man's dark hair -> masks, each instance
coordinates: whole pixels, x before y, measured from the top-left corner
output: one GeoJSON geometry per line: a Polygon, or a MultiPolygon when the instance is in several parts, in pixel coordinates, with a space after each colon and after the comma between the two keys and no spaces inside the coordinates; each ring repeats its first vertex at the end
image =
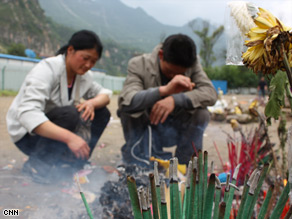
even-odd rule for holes
{"type": "Polygon", "coordinates": [[[74,50],[78,50],[91,49],[95,48],[99,56],[99,60],[100,59],[102,54],[103,46],[98,36],[93,31],[85,30],[80,30],[72,35],[72,36],[68,43],[62,47],[61,47],[57,53],[57,55],[60,54],[66,54],[67,50],[69,46],[73,46],[74,50]]]}
{"type": "Polygon", "coordinates": [[[192,66],[196,60],[196,46],[193,40],[189,37],[185,35],[181,34],[174,34],[166,38],[162,46],[163,54],[163,60],[172,64],[188,68],[192,66]]]}

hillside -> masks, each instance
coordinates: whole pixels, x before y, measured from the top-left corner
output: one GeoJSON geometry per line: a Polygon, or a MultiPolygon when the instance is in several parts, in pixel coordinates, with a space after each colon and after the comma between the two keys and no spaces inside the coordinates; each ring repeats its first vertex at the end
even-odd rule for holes
{"type": "MultiPolygon", "coordinates": [[[[0,36],[0,52],[3,53],[8,46],[13,43],[21,43],[27,48],[34,50],[39,56],[49,56],[54,55],[57,50],[68,41],[70,37],[76,30],[85,29],[90,29],[95,31],[101,38],[104,48],[104,52],[102,58],[95,67],[103,69],[110,75],[125,76],[127,72],[127,64],[129,59],[135,55],[144,52],[149,52],[169,34],[178,33],[184,33],[192,37],[197,44],[199,49],[199,40],[187,24],[181,27],[163,25],[147,14],[141,8],[135,9],[131,8],[125,5],[118,0],[49,0],[0,0],[0,30],[2,34],[0,36]]],[[[196,27],[201,29],[202,19],[195,19],[196,27]]],[[[225,44],[223,39],[223,42],[218,42],[219,47],[225,44]]],[[[218,52],[223,50],[217,47],[218,52]]]]}
{"type": "MultiPolygon", "coordinates": [[[[183,33],[192,37],[200,50],[200,40],[192,31],[188,24],[186,24],[180,27],[167,25],[162,24],[149,15],[142,8],[132,8],[125,5],[119,0],[49,0],[39,0],[41,6],[45,12],[45,14],[54,20],[54,21],[75,29],[82,29],[87,28],[93,30],[104,40],[110,40],[129,47],[139,48],[147,52],[149,52],[168,35],[176,33],[183,33]]],[[[214,49],[219,57],[220,57],[225,47],[225,40],[223,35],[219,40],[214,49]]],[[[199,18],[194,18],[194,28],[199,31],[202,27],[203,20],[199,18]]],[[[217,28],[211,24],[210,29],[211,32],[217,28]]]]}
{"type": "MultiPolygon", "coordinates": [[[[53,56],[59,48],[66,43],[75,31],[72,27],[67,27],[54,21],[50,18],[46,17],[43,10],[40,6],[38,0],[0,0],[0,29],[1,33],[0,38],[0,53],[5,53],[7,48],[13,43],[21,43],[27,48],[34,50],[39,56],[53,56]]],[[[130,58],[137,53],[141,52],[142,50],[125,47],[127,46],[122,46],[115,42],[110,40],[102,40],[104,47],[104,53],[101,60],[97,64],[95,67],[105,70],[108,74],[120,76],[126,75],[127,63],[130,58]]]]}
{"type": "Polygon", "coordinates": [[[16,0],[12,1],[6,0],[1,0],[0,9],[0,30],[1,34],[0,39],[1,39],[0,44],[3,49],[12,43],[20,43],[24,44],[27,48],[31,48],[39,51],[40,54],[50,55],[58,48],[60,43],[56,37],[52,30],[49,26],[47,19],[38,3],[38,0],[16,0]]]}
{"type": "Polygon", "coordinates": [[[101,38],[108,39],[130,46],[133,45],[137,46],[147,51],[153,48],[159,42],[162,35],[171,32],[179,32],[179,28],[163,25],[147,14],[140,8],[134,9],[125,5],[118,0],[49,0],[51,1],[43,0],[39,0],[41,6],[44,10],[46,15],[50,17],[55,21],[72,28],[77,29],[83,29],[85,28],[93,30],[101,36],[101,38]]]}

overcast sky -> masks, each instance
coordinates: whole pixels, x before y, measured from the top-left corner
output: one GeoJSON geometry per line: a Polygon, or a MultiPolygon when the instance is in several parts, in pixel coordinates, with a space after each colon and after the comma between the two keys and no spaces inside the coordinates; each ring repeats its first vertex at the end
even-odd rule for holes
{"type": "MultiPolygon", "coordinates": [[[[177,26],[181,26],[198,17],[200,17],[211,22],[213,24],[218,24],[216,25],[224,24],[226,17],[226,12],[228,12],[227,3],[231,0],[120,0],[126,5],[134,8],[139,7],[143,8],[146,12],[148,14],[153,17],[160,22],[164,24],[172,25],[177,26]]],[[[284,22],[285,25],[292,27],[292,0],[256,0],[252,1],[249,1],[260,7],[268,10],[277,17],[284,22]]]]}

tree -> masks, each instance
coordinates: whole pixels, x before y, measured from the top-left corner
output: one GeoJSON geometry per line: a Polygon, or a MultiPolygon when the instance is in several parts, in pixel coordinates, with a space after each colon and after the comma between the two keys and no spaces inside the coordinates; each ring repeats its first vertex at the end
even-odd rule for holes
{"type": "Polygon", "coordinates": [[[25,52],[25,46],[23,44],[19,43],[13,43],[8,47],[7,52],[7,53],[11,55],[22,56],[26,57],[25,52]]]}
{"type": "Polygon", "coordinates": [[[201,41],[200,46],[200,56],[202,60],[202,65],[207,68],[211,66],[212,62],[213,62],[217,59],[214,55],[213,48],[218,39],[222,34],[224,30],[223,24],[219,27],[209,36],[208,35],[210,31],[210,23],[206,21],[203,21],[203,27],[201,31],[197,30],[194,29],[195,21],[189,23],[189,25],[193,32],[199,37],[201,41]]]}

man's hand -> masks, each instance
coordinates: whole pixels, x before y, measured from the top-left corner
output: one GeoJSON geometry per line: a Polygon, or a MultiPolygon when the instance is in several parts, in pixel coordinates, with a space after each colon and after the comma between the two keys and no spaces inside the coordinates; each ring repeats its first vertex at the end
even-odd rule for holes
{"type": "Polygon", "coordinates": [[[83,110],[83,112],[81,116],[86,122],[88,119],[93,120],[95,115],[94,113],[94,109],[95,109],[93,104],[91,100],[88,100],[82,103],[77,105],[76,107],[79,113],[80,112],[83,110]]]}
{"type": "Polygon", "coordinates": [[[191,80],[190,78],[183,75],[176,75],[168,84],[159,88],[160,94],[162,96],[168,96],[174,94],[183,92],[187,91],[191,91],[194,87],[195,85],[191,80]]]}
{"type": "Polygon", "coordinates": [[[155,103],[153,107],[152,108],[150,115],[150,120],[151,124],[157,125],[159,122],[164,123],[170,113],[174,110],[175,106],[174,98],[171,96],[169,96],[155,103]]]}
{"type": "Polygon", "coordinates": [[[87,159],[89,158],[90,148],[86,142],[79,136],[74,134],[75,135],[72,139],[71,137],[70,140],[67,144],[69,148],[74,154],[77,158],[83,159],[87,159]]]}

